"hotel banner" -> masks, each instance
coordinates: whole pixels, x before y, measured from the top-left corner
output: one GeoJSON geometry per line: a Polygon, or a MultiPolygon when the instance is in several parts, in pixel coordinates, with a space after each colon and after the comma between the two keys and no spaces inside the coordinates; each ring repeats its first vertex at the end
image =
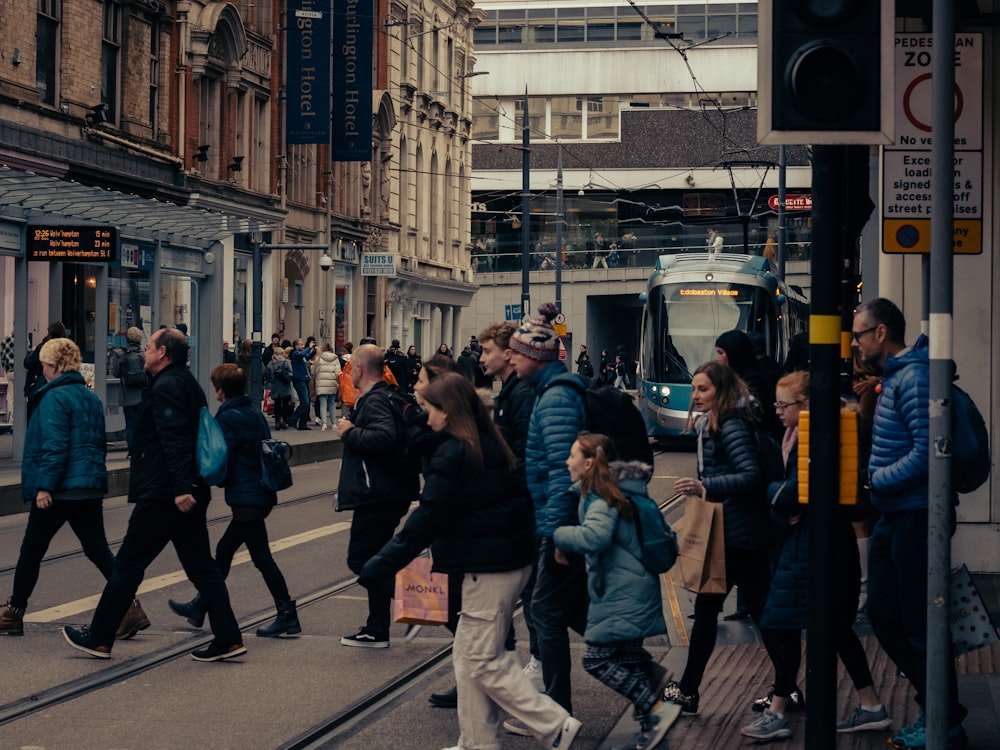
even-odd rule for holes
{"type": "Polygon", "coordinates": [[[373,35],[374,31],[373,12],[373,0],[333,0],[334,12],[333,47],[333,104],[332,127],[332,161],[369,161],[372,157],[372,101],[373,35]]]}
{"type": "Polygon", "coordinates": [[[288,0],[286,142],[290,144],[324,144],[330,142],[330,102],[331,0],[288,0]]]}

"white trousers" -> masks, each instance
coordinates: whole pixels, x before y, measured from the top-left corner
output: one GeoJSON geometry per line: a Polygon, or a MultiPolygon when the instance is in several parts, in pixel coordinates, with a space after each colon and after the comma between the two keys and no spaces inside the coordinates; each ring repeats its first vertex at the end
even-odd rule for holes
{"type": "Polygon", "coordinates": [[[462,589],[462,609],[454,640],[453,659],[458,693],[459,747],[463,750],[500,750],[499,728],[502,710],[523,722],[543,745],[550,746],[557,739],[569,712],[546,695],[538,692],[525,674],[516,652],[504,649],[515,605],[530,575],[531,566],[520,569],[504,573],[465,574],[462,589]]]}

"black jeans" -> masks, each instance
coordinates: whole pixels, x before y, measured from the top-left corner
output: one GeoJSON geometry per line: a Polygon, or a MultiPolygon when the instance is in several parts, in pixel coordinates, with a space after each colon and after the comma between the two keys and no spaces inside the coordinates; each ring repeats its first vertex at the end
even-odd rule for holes
{"type": "MultiPolygon", "coordinates": [[[[391,501],[364,506],[354,509],[348,548],[348,568],[358,576],[364,566],[393,536],[400,520],[409,508],[409,501],[391,501]]],[[[375,635],[387,635],[391,624],[391,605],[394,589],[394,576],[371,582],[367,588],[369,612],[366,624],[367,631],[375,635]]]]}
{"type": "Polygon", "coordinates": [[[111,575],[114,559],[107,542],[103,522],[102,499],[86,500],[54,500],[49,509],[41,510],[32,502],[15,572],[10,602],[13,607],[25,609],[39,577],[40,565],[54,536],[64,524],[68,523],[80,541],[85,554],[107,580],[111,575]]]}
{"type": "Polygon", "coordinates": [[[545,693],[572,714],[571,677],[572,664],[569,643],[568,628],[581,634],[585,631],[588,603],[587,574],[583,557],[569,553],[570,565],[561,565],[553,559],[554,546],[550,536],[540,539],[539,557],[535,587],[531,597],[531,615],[535,628],[545,687],[545,693]]]}
{"type": "Polygon", "coordinates": [[[227,578],[231,567],[233,557],[241,545],[245,544],[253,563],[261,574],[272,597],[275,601],[289,602],[290,598],[286,582],[270,551],[265,520],[261,519],[253,521],[231,521],[216,546],[216,562],[223,579],[227,578]]]}
{"type": "Polygon", "coordinates": [[[224,646],[243,643],[239,628],[232,610],[226,585],[212,556],[206,522],[207,503],[197,503],[189,513],[180,513],[171,496],[137,503],[130,518],[126,535],[114,560],[113,570],[95,611],[91,625],[91,632],[98,645],[112,645],[117,628],[133,600],[147,568],[169,543],[173,544],[179,560],[187,576],[196,587],[205,605],[215,639],[224,646]]]}
{"type": "MultiPolygon", "coordinates": [[[[870,540],[867,612],[871,626],[881,646],[899,669],[905,673],[915,690],[915,700],[921,708],[925,707],[927,681],[926,664],[927,642],[927,625],[928,511],[924,509],[883,514],[876,523],[870,540]]],[[[954,658],[947,660],[947,676],[949,726],[959,725],[968,711],[959,703],[954,658]]]]}
{"type": "Polygon", "coordinates": [[[727,547],[725,551],[727,581],[725,594],[697,594],[694,607],[694,624],[691,630],[690,644],[686,666],[679,684],[681,692],[687,695],[698,693],[705,669],[716,644],[718,616],[722,610],[727,595],[735,584],[740,587],[749,613],[754,622],[759,624],[764,605],[769,591],[770,576],[767,550],[746,550],[727,547]]]}
{"type": "Polygon", "coordinates": [[[131,450],[135,427],[140,409],[141,405],[137,404],[135,405],[122,407],[126,426],[126,441],[130,452],[131,450]]]}

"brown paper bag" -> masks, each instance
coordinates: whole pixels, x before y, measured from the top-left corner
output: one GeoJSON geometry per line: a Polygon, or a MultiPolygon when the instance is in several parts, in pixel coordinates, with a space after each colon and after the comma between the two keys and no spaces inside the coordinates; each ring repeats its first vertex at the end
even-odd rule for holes
{"type": "Polygon", "coordinates": [[[445,624],[448,620],[448,574],[431,572],[432,560],[427,557],[417,557],[396,574],[394,594],[394,620],[400,623],[430,625],[445,624]]]}
{"type": "Polygon", "coordinates": [[[684,517],[675,527],[679,535],[679,554],[671,573],[674,583],[694,593],[726,593],[725,548],[723,518],[723,509],[721,503],[709,502],[699,497],[689,496],[686,501],[684,517]]]}

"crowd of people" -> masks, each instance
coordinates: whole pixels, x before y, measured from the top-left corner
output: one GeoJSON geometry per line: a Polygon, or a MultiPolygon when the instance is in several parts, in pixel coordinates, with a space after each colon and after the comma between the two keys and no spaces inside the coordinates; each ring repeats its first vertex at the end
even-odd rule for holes
{"type": "MultiPolygon", "coordinates": [[[[643,639],[665,633],[659,578],[644,567],[631,497],[645,497],[652,466],[618,459],[610,438],[589,432],[583,379],[560,361],[555,306],[547,303],[533,319],[489,325],[455,360],[445,344],[426,362],[394,341],[385,352],[369,337],[337,354],[311,339],[273,343],[263,354],[278,428],[306,429],[315,398],[323,429],[333,427],[344,446],[334,509],[353,512],[346,562],[367,592],[367,619],[339,642],[350,648],[389,648],[394,575],[429,548],[435,569],[449,576],[448,628],[454,635],[455,689],[430,696],[433,705],[457,707],[460,748],[498,747],[500,728],[562,750],[571,746],[582,725],[573,715],[570,629],[583,635],[585,671],[632,702],[637,730],[632,748],[646,750],[659,744],[678,715],[699,713],[703,677],[716,643],[718,617],[734,585],[774,667],[774,688],[751,705],[759,713],[740,733],[760,742],[792,736],[787,714],[805,703],[797,682],[807,610],[808,507],[798,502],[798,423],[811,398],[807,371],[782,372],[744,332],[719,335],[714,358],[694,370],[689,425],[697,440],[697,472],[675,481],[673,491],[719,504],[724,521],[725,591],[697,593],[686,665],[675,682],[643,647],[643,639]],[[767,483],[756,431],[771,432],[780,442],[785,476],[767,483]],[[513,614],[519,599],[524,605],[531,661],[523,666],[516,653],[513,614]],[[476,373],[502,386],[489,404],[477,388],[476,373]],[[407,414],[398,405],[400,393],[413,393],[420,408],[407,414]]],[[[82,381],[79,348],[56,329],[36,352],[41,381],[32,387],[21,484],[30,511],[10,597],[0,616],[0,634],[24,635],[23,618],[49,542],[66,522],[107,582],[89,626],[62,629],[69,645],[96,658],[109,659],[116,639],[131,638],[151,624],[135,596],[146,569],[171,542],[196,590],[195,598],[169,606],[198,628],[208,616],[214,640],[191,655],[198,661],[226,660],[246,653],[225,583],[235,551],[245,543],[275,602],[276,618],[256,635],[268,637],[301,633],[295,602],[269,547],[265,521],[277,498],[260,484],[259,444],[271,431],[247,394],[248,372],[240,356],[215,368],[211,377],[230,458],[223,486],[233,519],[211,554],[205,518],[211,492],[196,468],[197,420],[207,398],[188,368],[188,340],[178,328],[156,331],[142,355],[146,380],[131,418],[129,502],[135,504],[123,544],[112,556],[103,529],[102,500],[107,490],[103,407],[82,381]]],[[[927,537],[927,338],[905,345],[905,320],[893,302],[878,298],[858,306],[852,330],[862,451],[857,506],[839,511],[829,532],[837,551],[834,644],[857,692],[858,704],[836,727],[839,732],[885,730],[892,724],[853,626],[867,576],[866,610],[879,644],[914,686],[919,718],[890,737],[893,748],[925,747],[927,545],[911,543],[927,537]]],[[[953,663],[948,662],[948,741],[965,738],[953,663]]],[[[577,370],[590,363],[582,345],[577,370]]]]}

